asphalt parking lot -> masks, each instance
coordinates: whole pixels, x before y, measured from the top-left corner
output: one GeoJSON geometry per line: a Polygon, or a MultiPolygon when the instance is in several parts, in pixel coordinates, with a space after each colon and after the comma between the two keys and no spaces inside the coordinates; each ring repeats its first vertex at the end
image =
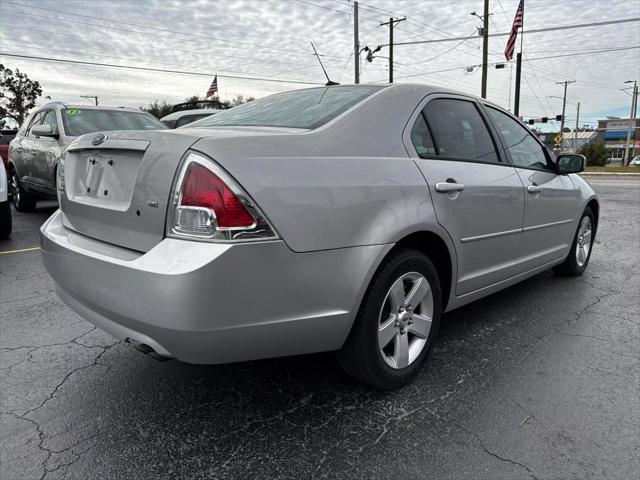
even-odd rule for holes
{"type": "Polygon", "coordinates": [[[46,203],[34,214],[15,214],[13,238],[0,242],[0,438],[0,477],[4,479],[261,478],[313,478],[549,479],[564,478],[631,479],[640,475],[640,178],[600,179],[589,180],[602,199],[601,222],[589,269],[582,278],[558,278],[550,271],[445,316],[431,363],[409,387],[388,393],[369,390],[344,376],[328,354],[219,366],[194,366],[175,361],[159,362],[93,328],[58,299],[37,250],[23,250],[38,246],[38,227],[56,208],[46,203]]]}

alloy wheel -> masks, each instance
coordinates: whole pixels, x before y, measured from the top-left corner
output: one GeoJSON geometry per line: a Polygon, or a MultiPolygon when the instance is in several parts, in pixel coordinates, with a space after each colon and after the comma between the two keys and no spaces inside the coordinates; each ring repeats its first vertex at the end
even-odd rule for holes
{"type": "Polygon", "coordinates": [[[378,347],[384,361],[388,366],[394,369],[401,369],[407,367],[419,357],[426,345],[432,322],[434,306],[432,290],[425,276],[417,272],[410,272],[403,275],[395,281],[387,292],[380,311],[378,323],[378,347]]]}
{"type": "Polygon", "coordinates": [[[591,247],[592,231],[592,223],[589,216],[585,216],[582,220],[578,229],[577,235],[575,256],[576,254],[576,260],[578,267],[584,266],[587,261],[591,247]]]}

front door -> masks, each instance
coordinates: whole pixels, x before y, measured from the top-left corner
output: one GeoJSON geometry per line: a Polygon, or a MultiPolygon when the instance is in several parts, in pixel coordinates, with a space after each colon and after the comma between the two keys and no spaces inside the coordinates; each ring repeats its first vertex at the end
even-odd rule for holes
{"type": "Polygon", "coordinates": [[[513,276],[524,212],[524,197],[523,186],[519,176],[500,154],[475,101],[462,97],[440,96],[430,100],[415,120],[411,133],[411,142],[418,158],[416,162],[427,182],[438,221],[447,231],[455,244],[458,272],[456,295],[463,295],[499,282],[513,276]]]}
{"type": "Polygon", "coordinates": [[[46,110],[41,124],[47,124],[51,126],[52,131],[56,135],[53,137],[36,137],[31,139],[33,143],[33,169],[34,175],[33,182],[37,185],[37,189],[46,193],[55,193],[55,184],[54,171],[57,161],[63,150],[59,140],[59,129],[55,110],[46,110]]]}
{"type": "Polygon", "coordinates": [[[565,257],[570,247],[577,226],[575,216],[578,204],[578,193],[569,176],[557,174],[554,160],[549,152],[525,126],[505,112],[490,106],[484,106],[487,112],[501,136],[503,145],[525,188],[525,212],[522,237],[518,255],[518,271],[524,272],[565,257]]]}

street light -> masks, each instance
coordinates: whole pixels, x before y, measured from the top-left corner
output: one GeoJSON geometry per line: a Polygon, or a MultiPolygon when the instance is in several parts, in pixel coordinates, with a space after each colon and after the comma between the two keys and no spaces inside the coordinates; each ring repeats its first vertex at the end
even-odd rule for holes
{"type": "MultiPolygon", "coordinates": [[[[553,96],[548,96],[548,98],[559,99],[559,100],[563,100],[563,98],[562,97],[551,95],[553,96]]],[[[570,103],[571,104],[576,105],[576,103],[568,100],[566,100],[566,103],[570,103]]]]}

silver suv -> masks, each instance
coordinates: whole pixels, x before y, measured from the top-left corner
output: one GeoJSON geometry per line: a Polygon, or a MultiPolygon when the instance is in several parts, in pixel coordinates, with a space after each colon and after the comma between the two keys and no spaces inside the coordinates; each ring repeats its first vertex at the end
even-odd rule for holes
{"type": "Polygon", "coordinates": [[[35,110],[24,123],[9,146],[8,174],[10,191],[15,208],[19,211],[32,211],[39,199],[56,199],[56,175],[59,158],[65,149],[77,136],[97,131],[128,130],[157,130],[168,128],[150,114],[134,109],[83,105],[79,106],[69,105],[59,102],[51,102],[35,110]]]}

